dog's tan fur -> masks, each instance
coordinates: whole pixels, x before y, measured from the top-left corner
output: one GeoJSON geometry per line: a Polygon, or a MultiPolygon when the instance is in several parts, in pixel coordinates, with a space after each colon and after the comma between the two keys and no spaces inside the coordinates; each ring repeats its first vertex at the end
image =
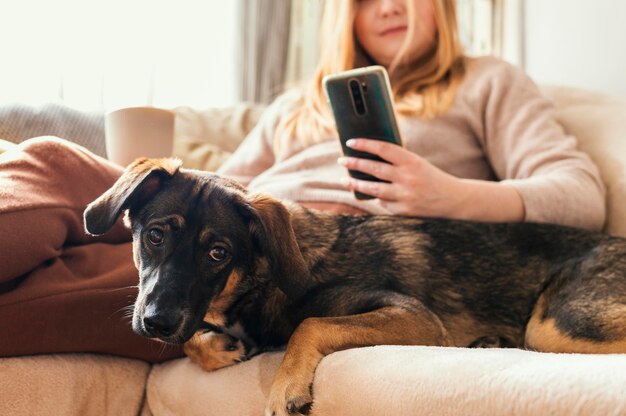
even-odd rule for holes
{"type": "Polygon", "coordinates": [[[231,304],[233,300],[233,294],[241,278],[241,272],[235,270],[229,276],[225,287],[210,305],[210,306],[205,315],[204,321],[219,327],[225,325],[225,320],[224,313],[231,304]]]}
{"type": "MultiPolygon", "coordinates": [[[[545,309],[545,297],[541,296],[526,328],[525,347],[539,351],[559,353],[626,353],[626,338],[607,341],[594,341],[574,339],[556,326],[555,318],[542,319],[545,309]]],[[[626,331],[626,305],[616,305],[611,302],[600,302],[600,307],[605,310],[605,315],[599,325],[613,326],[617,329],[621,328],[622,333],[626,331]]]]}

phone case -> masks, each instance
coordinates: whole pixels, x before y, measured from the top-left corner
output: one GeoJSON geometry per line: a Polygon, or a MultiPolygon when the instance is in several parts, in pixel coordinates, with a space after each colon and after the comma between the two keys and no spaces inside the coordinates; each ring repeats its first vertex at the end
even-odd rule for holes
{"type": "MultiPolygon", "coordinates": [[[[335,121],[344,155],[354,157],[370,159],[385,162],[380,157],[367,153],[354,150],[346,146],[346,141],[352,138],[368,138],[381,140],[402,145],[402,140],[397,126],[389,82],[386,70],[381,66],[371,66],[325,76],[323,83],[335,121]]],[[[363,180],[382,181],[377,178],[361,172],[349,170],[349,174],[354,178],[363,180]]],[[[356,199],[371,199],[371,196],[355,192],[356,199]]]]}

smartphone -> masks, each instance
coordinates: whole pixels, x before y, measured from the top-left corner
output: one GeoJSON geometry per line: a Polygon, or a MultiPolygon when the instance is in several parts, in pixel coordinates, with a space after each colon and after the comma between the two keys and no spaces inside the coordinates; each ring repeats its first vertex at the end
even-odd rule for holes
{"type": "MultiPolygon", "coordinates": [[[[386,162],[381,158],[372,154],[351,149],[345,145],[346,141],[352,138],[367,138],[381,140],[402,146],[402,140],[397,125],[388,75],[384,67],[375,65],[324,76],[323,84],[335,121],[344,155],[354,157],[386,162]]],[[[373,176],[357,171],[349,170],[350,176],[356,179],[385,182],[373,176]]],[[[373,199],[373,196],[355,192],[355,198],[360,199],[373,199]]]]}

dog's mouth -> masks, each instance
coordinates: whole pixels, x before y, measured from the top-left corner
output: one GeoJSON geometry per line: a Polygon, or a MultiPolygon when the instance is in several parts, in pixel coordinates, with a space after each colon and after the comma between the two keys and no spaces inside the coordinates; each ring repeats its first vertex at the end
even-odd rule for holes
{"type": "Polygon", "coordinates": [[[211,296],[206,295],[185,297],[180,295],[181,290],[155,290],[154,287],[147,289],[140,287],[134,306],[132,325],[133,331],[142,337],[159,340],[171,344],[183,344],[193,337],[196,332],[204,327],[208,330],[218,329],[213,325],[202,322],[208,307],[203,300],[211,296]]]}

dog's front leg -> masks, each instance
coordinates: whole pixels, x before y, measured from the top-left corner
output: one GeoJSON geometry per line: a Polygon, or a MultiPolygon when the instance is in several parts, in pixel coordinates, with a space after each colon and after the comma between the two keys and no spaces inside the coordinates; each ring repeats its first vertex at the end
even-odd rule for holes
{"type": "Polygon", "coordinates": [[[308,413],[313,402],[312,385],[315,369],[323,357],[336,351],[352,348],[376,345],[451,345],[447,333],[439,318],[422,304],[407,306],[390,306],[363,314],[340,317],[318,318],[309,318],[303,321],[289,340],[284,358],[273,381],[265,416],[283,416],[289,414],[308,413]]]}

